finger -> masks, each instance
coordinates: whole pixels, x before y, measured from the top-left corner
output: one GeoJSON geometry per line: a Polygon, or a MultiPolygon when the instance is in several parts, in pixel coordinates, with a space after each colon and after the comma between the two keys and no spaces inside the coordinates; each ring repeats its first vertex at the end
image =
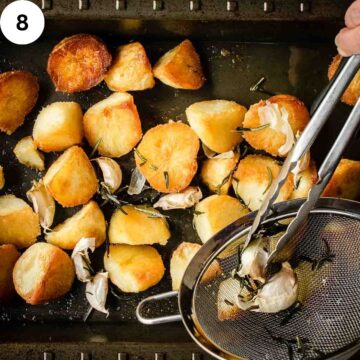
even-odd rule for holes
{"type": "Polygon", "coordinates": [[[360,26],[355,28],[351,29],[346,28],[342,29],[336,37],[335,39],[335,43],[338,49],[339,54],[343,56],[350,56],[354,54],[360,54],[360,26]]]}
{"type": "Polygon", "coordinates": [[[348,9],[345,15],[345,22],[346,26],[350,28],[354,28],[360,25],[360,0],[357,0],[353,2],[348,9]]]}

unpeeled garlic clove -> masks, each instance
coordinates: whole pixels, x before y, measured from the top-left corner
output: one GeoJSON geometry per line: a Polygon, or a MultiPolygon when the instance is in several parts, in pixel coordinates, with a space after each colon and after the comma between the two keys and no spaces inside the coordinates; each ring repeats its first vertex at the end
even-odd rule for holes
{"type": "Polygon", "coordinates": [[[95,244],[96,238],[81,238],[75,247],[72,253],[71,257],[74,263],[76,275],[79,281],[84,282],[89,282],[92,278],[90,262],[88,252],[89,248],[92,253],[95,249],[95,244]]]}
{"type": "Polygon", "coordinates": [[[98,272],[91,281],[86,283],[86,297],[91,306],[98,311],[99,311],[108,315],[109,311],[105,308],[108,291],[108,272],[98,272]]]}
{"type": "Polygon", "coordinates": [[[116,192],[120,186],[122,181],[122,172],[120,166],[117,162],[110,158],[106,157],[100,157],[93,160],[97,162],[101,170],[104,181],[104,182],[111,190],[112,193],[116,192]]]}

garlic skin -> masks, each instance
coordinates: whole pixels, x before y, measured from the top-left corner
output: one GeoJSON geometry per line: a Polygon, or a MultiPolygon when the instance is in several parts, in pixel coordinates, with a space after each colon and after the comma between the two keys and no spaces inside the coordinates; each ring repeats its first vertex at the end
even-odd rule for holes
{"type": "Polygon", "coordinates": [[[91,281],[92,277],[89,266],[90,266],[90,261],[88,252],[89,248],[91,252],[94,252],[96,239],[94,238],[81,238],[75,247],[72,253],[71,257],[74,263],[76,275],[78,280],[82,282],[87,282],[91,281]]]}
{"type": "Polygon", "coordinates": [[[230,151],[222,153],[220,153],[213,157],[213,159],[230,159],[234,158],[235,154],[233,150],[230,150],[230,151]]]}
{"type": "Polygon", "coordinates": [[[201,200],[203,196],[200,187],[189,187],[182,191],[183,192],[168,194],[162,197],[152,206],[155,208],[160,208],[164,210],[180,209],[184,209],[189,208],[195,205],[201,200]]]}
{"type": "Polygon", "coordinates": [[[117,162],[110,158],[106,157],[100,157],[93,160],[97,162],[101,170],[104,181],[104,182],[111,190],[112,193],[116,192],[120,186],[122,182],[122,172],[120,166],[117,162]]]}
{"type": "Polygon", "coordinates": [[[95,309],[100,312],[105,313],[108,317],[109,313],[108,309],[105,309],[106,302],[108,291],[108,272],[98,272],[91,281],[87,282],[86,287],[86,297],[90,305],[95,309]]]}
{"type": "Polygon", "coordinates": [[[127,192],[130,195],[137,195],[141,193],[144,187],[146,180],[146,179],[141,173],[138,169],[137,166],[133,171],[132,173],[130,183],[127,192]]]}

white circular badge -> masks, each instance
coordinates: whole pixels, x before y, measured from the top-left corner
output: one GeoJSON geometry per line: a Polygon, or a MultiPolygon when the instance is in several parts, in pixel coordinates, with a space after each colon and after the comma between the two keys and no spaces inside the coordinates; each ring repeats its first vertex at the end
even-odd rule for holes
{"type": "Polygon", "coordinates": [[[3,11],[0,18],[0,28],[6,38],[13,43],[20,45],[24,45],[32,43],[38,39],[44,30],[45,22],[43,13],[39,7],[31,1],[23,0],[18,0],[9,4],[3,11]]]}

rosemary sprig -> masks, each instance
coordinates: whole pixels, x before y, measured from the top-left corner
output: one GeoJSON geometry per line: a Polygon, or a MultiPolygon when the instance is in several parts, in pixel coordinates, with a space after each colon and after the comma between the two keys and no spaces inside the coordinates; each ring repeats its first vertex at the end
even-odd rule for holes
{"type": "Polygon", "coordinates": [[[250,132],[256,132],[264,129],[270,126],[270,124],[265,124],[260,126],[252,128],[238,127],[234,130],[231,131],[237,133],[250,132]]]}
{"type": "Polygon", "coordinates": [[[134,207],[137,211],[142,212],[148,215],[153,218],[169,218],[169,216],[167,215],[161,214],[160,212],[156,212],[151,210],[142,208],[140,207],[134,206],[134,207]]]}
{"type": "Polygon", "coordinates": [[[265,189],[262,194],[263,195],[268,191],[271,186],[273,182],[273,175],[271,170],[267,165],[268,177],[268,183],[265,189]]]}
{"type": "Polygon", "coordinates": [[[323,243],[324,241],[325,247],[325,254],[314,258],[311,258],[307,256],[300,256],[299,259],[310,263],[312,271],[316,271],[320,269],[328,262],[332,262],[335,257],[335,254],[332,254],[331,251],[330,247],[326,239],[322,238],[323,243]]]}
{"type": "Polygon", "coordinates": [[[167,171],[165,171],[163,172],[165,183],[165,185],[168,190],[169,187],[169,175],[167,171]]]}
{"type": "Polygon", "coordinates": [[[95,154],[97,151],[99,146],[102,141],[102,138],[99,138],[95,144],[89,156],[89,158],[92,158],[95,154]]]}
{"type": "Polygon", "coordinates": [[[287,324],[300,310],[301,312],[302,307],[302,303],[300,301],[296,301],[287,311],[287,313],[284,318],[280,321],[280,325],[282,326],[287,324]]]}

